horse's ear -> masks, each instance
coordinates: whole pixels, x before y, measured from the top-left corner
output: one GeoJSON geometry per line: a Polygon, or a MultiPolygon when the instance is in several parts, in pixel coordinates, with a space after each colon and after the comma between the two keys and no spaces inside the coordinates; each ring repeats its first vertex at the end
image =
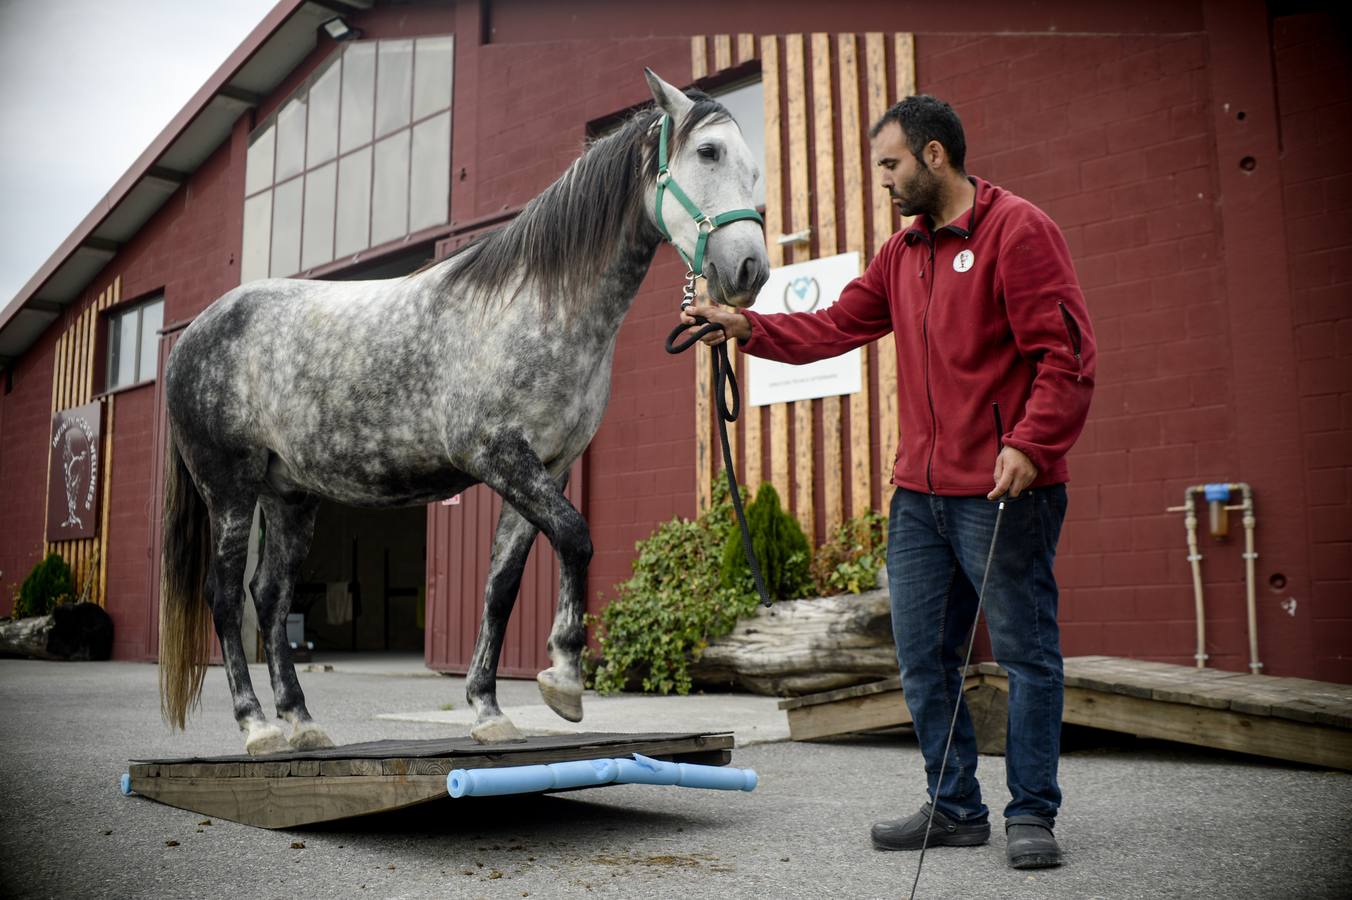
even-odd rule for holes
{"type": "Polygon", "coordinates": [[[645,67],[645,75],[654,98],[659,108],[671,116],[674,121],[679,122],[682,118],[693,106],[693,102],[680,90],[663,80],[650,69],[645,67]]]}

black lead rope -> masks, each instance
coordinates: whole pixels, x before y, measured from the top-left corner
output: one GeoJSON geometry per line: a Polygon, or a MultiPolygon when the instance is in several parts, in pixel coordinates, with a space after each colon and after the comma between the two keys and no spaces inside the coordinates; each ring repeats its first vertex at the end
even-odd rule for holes
{"type": "MultiPolygon", "coordinates": [[[[739,522],[743,546],[762,604],[767,607],[772,605],[764,581],[759,564],[754,552],[734,470],[726,423],[737,421],[740,414],[740,393],[734,370],[727,356],[726,341],[711,347],[714,386],[723,459],[733,505],[739,522]],[[727,397],[727,388],[731,386],[731,409],[727,397]]],[[[710,323],[704,317],[695,317],[695,323],[679,323],[666,338],[665,349],[670,354],[678,354],[692,347],[708,334],[723,330],[721,325],[710,323]],[[678,340],[682,333],[698,327],[698,331],[682,340],[678,340]]]]}

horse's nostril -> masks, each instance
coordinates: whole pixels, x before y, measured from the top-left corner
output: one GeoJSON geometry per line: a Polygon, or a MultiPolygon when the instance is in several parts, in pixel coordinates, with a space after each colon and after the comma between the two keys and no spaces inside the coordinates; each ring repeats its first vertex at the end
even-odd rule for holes
{"type": "Polygon", "coordinates": [[[738,288],[744,291],[758,290],[765,280],[768,274],[755,257],[747,257],[740,266],[738,276],[738,288]]]}

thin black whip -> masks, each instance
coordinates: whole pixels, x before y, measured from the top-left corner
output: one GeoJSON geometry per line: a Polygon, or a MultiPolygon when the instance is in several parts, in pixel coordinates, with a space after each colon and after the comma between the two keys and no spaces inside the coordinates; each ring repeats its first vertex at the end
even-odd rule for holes
{"type": "MultiPolygon", "coordinates": [[[[713,378],[720,437],[724,464],[733,504],[739,524],[744,549],[762,604],[767,607],[772,605],[753,547],[734,470],[726,423],[737,421],[740,414],[740,393],[734,370],[727,356],[726,342],[711,346],[713,378]],[[727,388],[731,386],[731,408],[727,398],[727,388]]],[[[700,341],[706,335],[723,330],[723,326],[697,316],[694,323],[679,323],[666,338],[665,348],[668,353],[675,354],[683,352],[700,341]],[[682,340],[677,340],[684,332],[698,327],[698,331],[682,340]]]]}

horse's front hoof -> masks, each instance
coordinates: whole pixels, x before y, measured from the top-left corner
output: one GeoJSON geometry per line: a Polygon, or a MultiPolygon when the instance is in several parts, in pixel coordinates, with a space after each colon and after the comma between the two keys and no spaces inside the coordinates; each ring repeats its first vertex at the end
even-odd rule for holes
{"type": "Polygon", "coordinates": [[[481,743],[525,742],[525,738],[505,715],[501,715],[478,722],[471,728],[470,734],[473,739],[481,743]]]}
{"type": "Polygon", "coordinates": [[[311,750],[329,748],[336,746],[323,729],[312,723],[297,725],[289,739],[289,746],[296,750],[311,750]]]}
{"type": "Polygon", "coordinates": [[[552,667],[537,674],[537,681],[542,697],[550,708],[563,718],[571,722],[579,722],[583,719],[582,696],[582,685],[577,679],[560,674],[558,667],[552,667]]]}
{"type": "Polygon", "coordinates": [[[247,753],[252,756],[259,756],[291,751],[293,748],[287,740],[281,728],[271,724],[265,724],[250,728],[245,747],[247,753]]]}

